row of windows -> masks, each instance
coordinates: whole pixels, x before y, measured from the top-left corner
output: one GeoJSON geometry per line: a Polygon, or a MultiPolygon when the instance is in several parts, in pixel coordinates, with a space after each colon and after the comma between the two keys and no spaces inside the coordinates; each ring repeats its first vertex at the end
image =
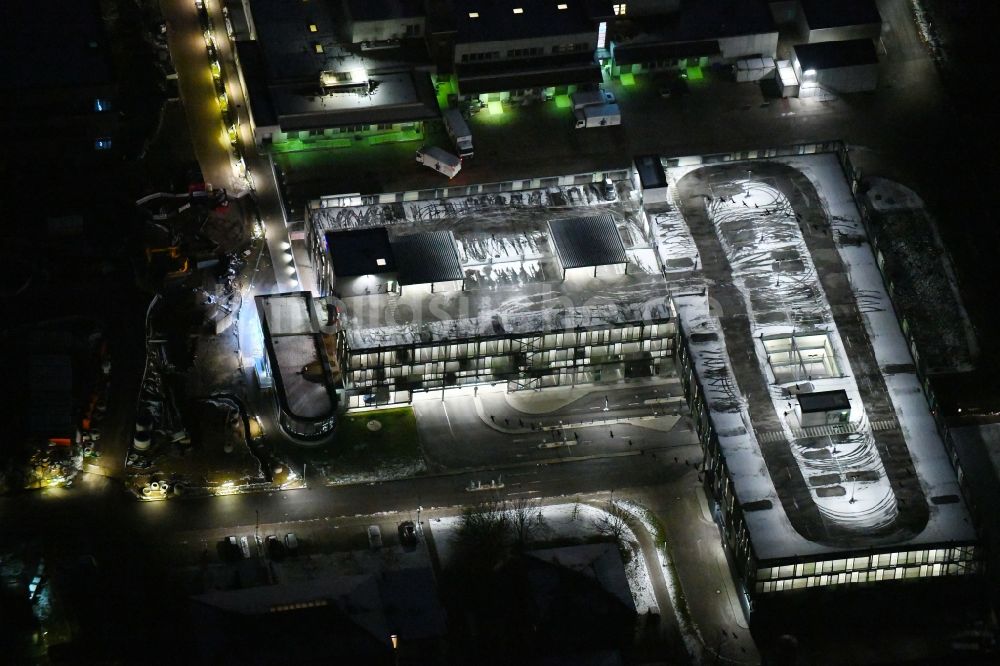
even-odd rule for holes
{"type": "Polygon", "coordinates": [[[507,58],[513,58],[526,57],[542,55],[545,50],[541,47],[531,47],[529,48],[512,49],[507,51],[507,58]]]}
{"type": "Polygon", "coordinates": [[[755,588],[758,593],[776,592],[787,590],[855,583],[866,583],[887,580],[898,580],[975,573],[976,569],[970,561],[961,563],[918,565],[888,569],[880,569],[834,574],[828,574],[799,578],[757,582],[755,588]]]}
{"type": "Polygon", "coordinates": [[[302,140],[336,134],[354,134],[369,131],[388,131],[398,129],[406,131],[414,129],[415,126],[411,123],[404,124],[383,123],[370,125],[363,124],[327,129],[315,129],[287,132],[288,139],[298,139],[302,140]]]}
{"type": "MultiPolygon", "coordinates": [[[[529,47],[510,49],[506,52],[506,58],[520,58],[541,56],[546,54],[546,47],[529,47]]],[[[580,43],[560,44],[549,47],[548,52],[552,54],[562,54],[589,50],[592,46],[584,41],[580,43]]],[[[489,52],[465,53],[461,55],[461,63],[490,61],[500,59],[501,51],[491,51],[489,52]]]]}
{"type": "Polygon", "coordinates": [[[872,570],[870,569],[945,563],[972,559],[974,555],[974,547],[966,546],[943,549],[930,549],[868,555],[856,557],[762,568],[758,570],[758,580],[780,579],[821,574],[872,570]]]}
{"type": "MultiPolygon", "coordinates": [[[[395,377],[417,376],[429,373],[449,372],[461,376],[474,376],[478,374],[490,374],[494,372],[509,372],[514,370],[514,359],[508,356],[495,356],[451,361],[434,361],[413,365],[394,365],[352,369],[350,376],[354,384],[369,381],[391,381],[395,377]]],[[[641,358],[658,358],[671,356],[670,342],[660,341],[646,341],[641,346],[657,346],[652,350],[640,350],[640,343],[630,343],[614,345],[615,351],[605,347],[600,354],[595,354],[591,357],[577,357],[572,350],[554,351],[528,358],[527,365],[534,369],[583,366],[599,363],[615,362],[628,359],[629,355],[645,354],[641,358]]]]}
{"type": "Polygon", "coordinates": [[[494,51],[492,52],[485,52],[462,54],[461,61],[462,63],[487,61],[501,58],[500,57],[500,51],[494,51]]]}
{"type": "Polygon", "coordinates": [[[589,50],[590,46],[587,42],[577,43],[557,45],[552,47],[551,51],[553,54],[568,53],[583,51],[589,50]]]}
{"type": "Polygon", "coordinates": [[[520,351],[539,353],[551,350],[561,350],[566,354],[557,358],[566,358],[569,354],[598,355],[602,353],[600,346],[614,345],[614,349],[606,348],[603,353],[627,353],[641,349],[637,344],[624,351],[620,343],[624,341],[647,341],[641,348],[647,351],[669,348],[671,343],[648,344],[650,340],[667,341],[674,333],[674,324],[669,322],[640,326],[628,326],[590,331],[570,331],[545,335],[538,338],[512,340],[506,339],[436,345],[432,347],[421,347],[411,350],[390,350],[378,352],[351,354],[350,367],[357,368],[389,366],[412,362],[422,362],[449,359],[461,360],[520,351]]]}

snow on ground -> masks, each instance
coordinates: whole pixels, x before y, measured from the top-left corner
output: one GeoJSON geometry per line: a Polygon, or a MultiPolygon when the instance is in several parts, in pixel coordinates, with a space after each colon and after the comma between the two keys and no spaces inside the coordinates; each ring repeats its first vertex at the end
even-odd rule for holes
{"type": "MultiPolygon", "coordinates": [[[[957,288],[957,280],[934,223],[919,196],[910,189],[880,178],[867,178],[870,186],[866,196],[873,210],[881,215],[873,216],[873,230],[886,256],[886,267],[895,283],[894,304],[906,316],[923,355],[924,367],[932,371],[953,372],[969,370],[978,351],[978,344],[970,321],[957,288]]],[[[776,158],[772,160],[798,169],[812,182],[828,215],[835,240],[845,245],[867,243],[868,237],[852,194],[837,157],[832,153],[776,158]]],[[[864,292],[856,292],[863,311],[870,296],[864,292]]]]}
{"type": "Polygon", "coordinates": [[[410,478],[422,474],[427,471],[425,461],[421,460],[403,463],[382,465],[377,469],[371,470],[343,472],[337,470],[335,466],[325,466],[320,469],[325,481],[329,485],[345,485],[387,481],[410,478]]]}
{"type": "MultiPolygon", "coordinates": [[[[532,548],[545,549],[548,541],[571,539],[584,540],[598,535],[595,525],[606,515],[604,511],[583,503],[542,506],[537,508],[542,519],[532,534],[532,548]]],[[[632,530],[626,527],[624,540],[633,556],[625,566],[626,575],[637,613],[660,612],[656,600],[646,561],[638,544],[638,540],[632,530]]],[[[440,562],[443,568],[448,566],[453,556],[454,541],[463,522],[459,516],[432,519],[429,523],[440,562]]]]}
{"type": "Polygon", "coordinates": [[[770,398],[813,499],[823,516],[845,528],[859,530],[877,529],[893,521],[898,513],[898,507],[863,408],[852,414],[856,432],[843,436],[808,437],[800,431],[793,393],[801,382],[810,382],[816,391],[845,390],[854,405],[864,405],[850,370],[850,364],[809,251],[791,205],[781,191],[764,180],[749,180],[711,182],[712,189],[730,196],[715,196],[706,206],[732,271],[733,282],[744,296],[759,366],[772,388],[770,398]],[[779,384],[771,367],[771,357],[762,339],[804,333],[825,335],[832,351],[834,372],[796,376],[779,384]]]}
{"type": "MultiPolygon", "coordinates": [[[[672,606],[676,610],[686,606],[667,551],[663,548],[657,547],[656,552],[659,566],[663,574],[666,587],[672,606]]],[[[700,645],[703,641],[697,628],[692,622],[688,613],[684,612],[676,612],[680,632],[688,652],[693,658],[700,653],[700,645]]],[[[642,524],[645,530],[656,540],[658,530],[651,520],[647,509],[629,500],[619,500],[615,504],[642,524]]]]}

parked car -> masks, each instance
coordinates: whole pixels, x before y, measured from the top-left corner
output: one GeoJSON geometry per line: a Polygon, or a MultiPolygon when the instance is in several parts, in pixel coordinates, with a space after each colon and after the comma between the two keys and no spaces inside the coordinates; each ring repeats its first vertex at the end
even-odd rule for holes
{"type": "Polygon", "coordinates": [[[282,560],[286,552],[285,545],[274,535],[268,535],[265,540],[267,551],[271,559],[276,560],[282,560]]]}
{"type": "Polygon", "coordinates": [[[236,536],[228,536],[223,540],[224,556],[229,559],[238,559],[242,556],[239,541],[236,536]]]}
{"type": "Polygon", "coordinates": [[[411,550],[417,547],[417,536],[414,521],[403,521],[398,527],[398,531],[400,542],[404,547],[411,550]]]}
{"type": "Polygon", "coordinates": [[[602,183],[603,195],[605,200],[609,201],[613,201],[616,197],[616,191],[615,186],[610,178],[605,178],[602,183]]]}
{"type": "Polygon", "coordinates": [[[382,546],[382,539],[380,529],[377,525],[370,525],[367,530],[368,539],[370,547],[374,550],[380,549],[382,546]]]}
{"type": "Polygon", "coordinates": [[[299,547],[299,543],[295,534],[293,533],[287,533],[284,538],[285,546],[290,554],[294,554],[297,553],[299,547]]]}

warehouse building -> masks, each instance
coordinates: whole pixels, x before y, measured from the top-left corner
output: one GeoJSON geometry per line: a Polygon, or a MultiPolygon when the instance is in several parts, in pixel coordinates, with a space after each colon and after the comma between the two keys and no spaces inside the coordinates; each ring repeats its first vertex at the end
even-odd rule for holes
{"type": "Polygon", "coordinates": [[[661,20],[637,23],[636,33],[614,43],[612,47],[611,75],[617,76],[638,74],[650,71],[676,69],[684,70],[689,78],[701,78],[699,69],[717,63],[730,63],[747,56],[765,56],[774,59],[777,49],[778,31],[767,2],[760,0],[751,0],[736,3],[725,0],[705,0],[697,3],[682,4],[680,10],[661,20]]]}
{"type": "Polygon", "coordinates": [[[424,20],[415,3],[401,2],[346,3],[342,12],[331,3],[279,2],[275,0],[246,0],[245,24],[249,27],[249,39],[235,39],[235,52],[241,85],[248,101],[250,122],[255,142],[261,150],[288,151],[315,148],[334,148],[423,139],[423,122],[441,117],[422,43],[424,20]]]}
{"type": "Polygon", "coordinates": [[[824,42],[794,46],[791,63],[799,83],[799,96],[803,98],[875,90],[878,82],[878,59],[875,47],[870,38],[846,41],[824,42]]]}
{"type": "Polygon", "coordinates": [[[865,39],[877,41],[881,38],[882,20],[874,0],[841,0],[837,3],[826,0],[799,0],[801,10],[798,14],[799,35],[808,43],[865,39]]]}
{"type": "Polygon", "coordinates": [[[598,83],[603,79],[595,52],[606,47],[607,26],[613,15],[611,3],[574,0],[565,3],[549,2],[526,3],[520,0],[453,0],[452,21],[454,32],[449,38],[458,92],[462,98],[477,98],[484,102],[526,98],[544,98],[547,92],[567,91],[573,86],[598,83]]]}

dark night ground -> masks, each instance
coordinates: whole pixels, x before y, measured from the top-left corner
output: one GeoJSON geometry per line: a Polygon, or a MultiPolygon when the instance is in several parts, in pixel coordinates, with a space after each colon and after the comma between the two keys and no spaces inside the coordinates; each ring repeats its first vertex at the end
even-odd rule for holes
{"type": "MultiPolygon", "coordinates": [[[[951,133],[964,137],[957,145],[942,137],[913,137],[913,141],[940,141],[939,164],[930,170],[948,175],[949,187],[918,189],[936,217],[959,274],[961,290],[983,348],[979,378],[941,378],[935,384],[947,405],[1000,395],[995,377],[1000,376],[1000,351],[991,342],[1000,336],[1000,316],[996,307],[996,285],[1000,283],[999,238],[994,183],[1000,146],[1000,112],[995,104],[1000,92],[995,73],[995,39],[991,33],[1000,20],[1000,3],[977,0],[922,0],[952,59],[942,70],[957,107],[951,133]]],[[[78,611],[88,619],[89,639],[97,654],[112,654],[123,660],[159,662],[191,647],[186,639],[192,635],[183,606],[175,596],[152,547],[141,537],[125,534],[113,542],[88,544],[87,526],[65,540],[85,544],[99,564],[96,570],[84,568],[76,583],[84,599],[78,611]]],[[[112,322],[112,345],[141,334],[141,296],[129,284],[129,204],[142,187],[141,169],[121,162],[95,175],[73,171],[61,174],[80,191],[117,203],[105,208],[111,231],[101,239],[116,264],[115,282],[85,279],[70,267],[42,289],[18,299],[5,299],[3,321],[5,352],[4,370],[16,358],[16,345],[8,335],[16,322],[83,311],[101,314],[112,322]]],[[[26,256],[46,253],[33,232],[60,179],[59,161],[51,158],[33,168],[24,152],[18,159],[0,159],[0,211],[6,248],[26,256]]],[[[883,624],[906,619],[907,601],[868,602],[861,593],[855,610],[845,616],[802,613],[813,618],[814,630],[849,637],[863,632],[866,642],[877,639],[883,624]]],[[[60,553],[63,535],[46,535],[52,566],[75,567],[75,554],[60,553]]],[[[14,609],[0,603],[0,622],[14,609]]],[[[97,505],[94,520],[102,520],[97,505]]],[[[17,377],[5,372],[8,381],[17,377]]]]}

